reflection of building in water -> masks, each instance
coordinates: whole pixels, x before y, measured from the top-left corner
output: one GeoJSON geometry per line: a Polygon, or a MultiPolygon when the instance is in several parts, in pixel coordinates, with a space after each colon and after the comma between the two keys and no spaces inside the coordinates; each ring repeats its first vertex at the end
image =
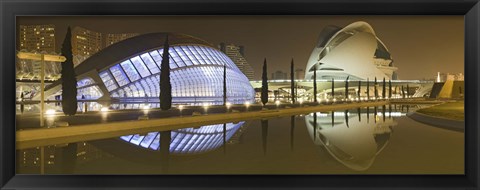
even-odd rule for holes
{"type": "Polygon", "coordinates": [[[329,113],[317,113],[316,126],[313,113],[305,116],[305,120],[308,132],[316,145],[324,147],[329,154],[335,159],[347,167],[357,171],[363,171],[368,169],[372,164],[375,158],[387,144],[392,131],[392,127],[398,125],[392,118],[387,116],[384,121],[381,113],[377,114],[371,113],[367,120],[367,115],[362,113],[359,118],[358,113],[350,113],[340,112],[342,113],[335,112],[334,117],[329,113]]]}
{"type": "MultiPolygon", "coordinates": [[[[202,126],[199,128],[189,128],[179,129],[171,132],[171,137],[170,152],[174,154],[186,154],[201,153],[217,149],[223,145],[223,134],[224,136],[223,124],[202,126]]],[[[154,150],[156,151],[160,149],[160,132],[151,132],[145,135],[135,134],[120,137],[122,140],[146,149],[154,150]]],[[[237,123],[226,123],[226,141],[228,142],[235,133],[245,122],[244,121],[237,123]]]]}
{"type": "MultiPolygon", "coordinates": [[[[92,160],[99,159],[99,158],[109,156],[109,155],[103,152],[94,146],[88,143],[84,142],[75,143],[54,145],[44,147],[43,160],[43,166],[46,173],[58,173],[60,169],[71,167],[78,164],[82,164],[92,160]]],[[[41,147],[37,147],[32,149],[18,150],[17,153],[17,171],[20,171],[22,173],[39,173],[40,169],[42,166],[42,158],[41,147]]]]}
{"type": "Polygon", "coordinates": [[[244,124],[240,126],[234,134],[230,138],[227,142],[227,144],[242,144],[243,142],[243,135],[247,129],[250,123],[246,122],[244,124]]]}

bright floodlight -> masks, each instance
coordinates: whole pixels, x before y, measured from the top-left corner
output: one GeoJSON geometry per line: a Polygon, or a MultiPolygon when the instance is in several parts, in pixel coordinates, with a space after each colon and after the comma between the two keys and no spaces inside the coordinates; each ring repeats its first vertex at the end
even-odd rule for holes
{"type": "Polygon", "coordinates": [[[56,111],[53,109],[48,109],[45,113],[48,115],[54,115],[56,111]]]}
{"type": "Polygon", "coordinates": [[[180,110],[181,110],[185,107],[183,105],[179,105],[178,108],[180,110]]]}
{"type": "Polygon", "coordinates": [[[280,102],[279,100],[276,100],[275,103],[277,106],[281,103],[280,102]]]}
{"type": "Polygon", "coordinates": [[[147,110],[151,109],[150,108],[150,106],[148,105],[144,105],[142,109],[147,110]]]}
{"type": "Polygon", "coordinates": [[[106,107],[103,107],[99,110],[102,112],[108,112],[110,110],[106,107]]]}
{"type": "Polygon", "coordinates": [[[303,103],[303,99],[300,99],[299,102],[301,105],[303,103]]]}
{"type": "Polygon", "coordinates": [[[229,106],[230,108],[231,104],[230,102],[226,102],[225,104],[228,108],[229,106]]]}
{"type": "Polygon", "coordinates": [[[246,101],[245,104],[245,106],[248,106],[246,107],[250,106],[251,103],[248,101],[246,101]]]}

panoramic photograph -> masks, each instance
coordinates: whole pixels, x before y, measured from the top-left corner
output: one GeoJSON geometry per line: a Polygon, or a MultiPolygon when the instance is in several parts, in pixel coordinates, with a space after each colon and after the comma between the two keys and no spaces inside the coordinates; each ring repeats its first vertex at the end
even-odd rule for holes
{"type": "Polygon", "coordinates": [[[355,16],[346,16],[16,16],[16,173],[24,174],[236,174],[465,174],[464,59],[464,16],[355,16]]]}

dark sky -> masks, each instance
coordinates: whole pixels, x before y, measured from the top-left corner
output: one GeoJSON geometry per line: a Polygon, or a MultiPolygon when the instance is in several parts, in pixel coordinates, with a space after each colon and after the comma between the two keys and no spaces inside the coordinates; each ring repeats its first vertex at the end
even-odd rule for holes
{"type": "Polygon", "coordinates": [[[380,39],[384,42],[391,53],[394,63],[398,67],[399,79],[413,79],[434,78],[436,72],[455,73],[464,72],[464,16],[121,16],[93,16],[71,17],[18,17],[16,25],[45,24],[54,24],[56,28],[57,43],[56,47],[59,51],[68,26],[80,26],[92,30],[105,33],[138,33],[161,32],[176,32],[188,34],[198,37],[216,45],[221,42],[229,42],[245,46],[246,59],[253,67],[255,71],[255,78],[260,79],[263,59],[267,58],[269,75],[277,70],[288,72],[291,58],[294,58],[296,67],[305,69],[306,63],[321,31],[326,25],[336,25],[342,27],[356,21],[366,21],[371,25],[380,39]]]}

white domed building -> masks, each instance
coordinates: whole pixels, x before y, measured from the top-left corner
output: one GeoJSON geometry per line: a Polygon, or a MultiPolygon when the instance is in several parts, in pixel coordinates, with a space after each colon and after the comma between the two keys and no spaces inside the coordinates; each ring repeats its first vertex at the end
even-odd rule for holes
{"type": "Polygon", "coordinates": [[[317,44],[313,50],[307,64],[306,70],[305,79],[313,79],[313,75],[315,68],[317,71],[317,79],[322,80],[331,80],[332,78],[336,80],[345,80],[349,75],[351,80],[364,80],[376,78],[379,79],[390,79],[395,80],[397,68],[393,66],[393,60],[388,50],[385,45],[376,35],[372,27],[367,22],[359,21],[342,28],[335,26],[327,26],[320,34],[317,44]]]}

